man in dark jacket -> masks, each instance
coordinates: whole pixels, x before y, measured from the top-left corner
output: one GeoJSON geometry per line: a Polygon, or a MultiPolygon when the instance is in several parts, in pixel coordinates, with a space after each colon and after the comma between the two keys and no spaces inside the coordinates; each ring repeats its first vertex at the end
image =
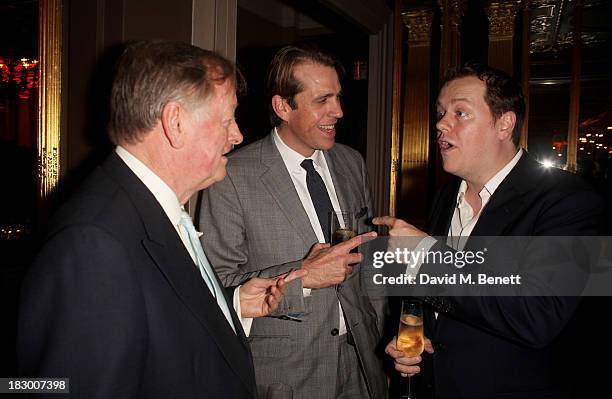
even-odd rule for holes
{"type": "MultiPolygon", "coordinates": [[[[602,202],[595,192],[579,178],[564,171],[544,168],[518,145],[525,111],[525,105],[520,85],[503,72],[483,66],[467,66],[449,76],[437,100],[437,123],[438,143],[445,171],[457,177],[438,194],[433,204],[428,235],[402,220],[386,217],[375,219],[375,223],[388,225],[392,236],[420,237],[434,249],[448,248],[460,251],[474,244],[474,236],[566,236],[597,235],[602,202]],[[431,235],[448,237],[436,242],[431,235]]],[[[579,301],[575,296],[540,296],[450,295],[423,298],[429,306],[426,312],[426,334],[433,342],[433,356],[424,355],[425,387],[429,397],[446,398],[563,398],[570,396],[558,360],[561,353],[557,340],[575,311],[579,301]]],[[[396,368],[405,375],[413,375],[420,371],[421,357],[405,358],[392,341],[385,350],[395,359],[396,368]]],[[[418,273],[440,272],[436,265],[422,264],[418,273]]]]}

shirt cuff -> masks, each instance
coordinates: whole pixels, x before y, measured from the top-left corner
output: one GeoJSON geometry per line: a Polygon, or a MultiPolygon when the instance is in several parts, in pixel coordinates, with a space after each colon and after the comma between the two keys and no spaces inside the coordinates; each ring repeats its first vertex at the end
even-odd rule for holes
{"type": "Polygon", "coordinates": [[[240,285],[234,290],[233,301],[233,306],[236,312],[241,324],[246,336],[248,337],[252,326],[253,318],[247,317],[242,317],[241,311],[240,300],[240,285]]]}

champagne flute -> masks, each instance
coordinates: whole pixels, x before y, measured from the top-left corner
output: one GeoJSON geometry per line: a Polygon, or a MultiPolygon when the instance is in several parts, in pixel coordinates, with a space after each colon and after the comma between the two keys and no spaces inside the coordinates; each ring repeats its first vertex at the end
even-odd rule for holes
{"type": "MultiPolygon", "coordinates": [[[[408,357],[415,357],[419,355],[423,352],[424,348],[423,316],[421,303],[414,300],[402,300],[399,328],[396,344],[397,349],[401,351],[408,357]]],[[[411,399],[410,385],[411,379],[408,375],[408,384],[407,395],[400,396],[401,399],[411,399]]]]}

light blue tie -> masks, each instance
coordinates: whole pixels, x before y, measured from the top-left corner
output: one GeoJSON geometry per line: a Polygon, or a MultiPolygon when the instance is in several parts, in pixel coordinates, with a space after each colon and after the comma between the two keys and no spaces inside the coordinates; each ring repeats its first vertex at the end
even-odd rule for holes
{"type": "Polygon", "coordinates": [[[179,225],[181,232],[186,239],[187,237],[190,247],[190,254],[199,268],[203,279],[214,297],[215,297],[219,306],[231,327],[236,332],[227,303],[223,294],[222,289],[219,285],[215,277],[210,264],[205,254],[197,233],[190,216],[186,211],[182,210],[179,225]]]}

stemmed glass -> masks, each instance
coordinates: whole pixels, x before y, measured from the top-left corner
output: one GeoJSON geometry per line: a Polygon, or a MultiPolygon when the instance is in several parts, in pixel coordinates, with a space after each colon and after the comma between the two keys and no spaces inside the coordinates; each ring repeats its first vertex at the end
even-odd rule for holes
{"type": "MultiPolygon", "coordinates": [[[[397,349],[401,351],[408,357],[414,357],[418,356],[423,352],[424,348],[423,315],[422,306],[420,302],[413,300],[402,300],[399,328],[396,344],[397,349]]],[[[409,375],[407,394],[402,394],[399,399],[411,399],[410,384],[410,377],[409,375]]]]}

